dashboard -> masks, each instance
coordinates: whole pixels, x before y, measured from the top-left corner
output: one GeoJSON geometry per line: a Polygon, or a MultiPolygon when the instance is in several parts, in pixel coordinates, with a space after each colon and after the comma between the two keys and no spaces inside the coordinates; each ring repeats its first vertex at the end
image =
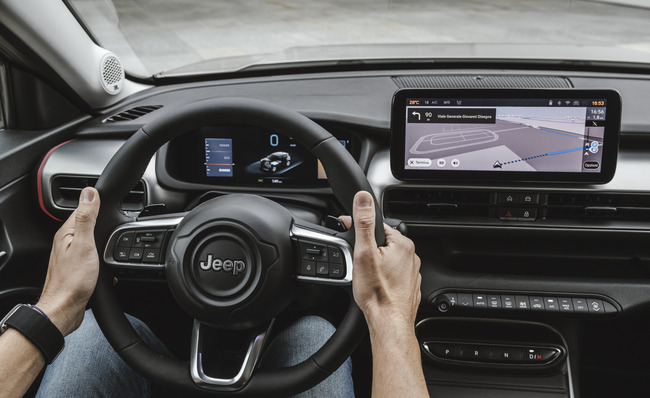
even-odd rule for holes
{"type": "MultiPolygon", "coordinates": [[[[322,73],[308,76],[294,75],[160,86],[135,95],[77,127],[76,139],[54,149],[42,162],[38,183],[42,210],[53,217],[64,218],[75,205],[67,193],[94,180],[128,136],[164,111],[207,98],[247,97],[277,103],[306,115],[334,135],[365,171],[385,216],[403,221],[422,261],[422,300],[417,331],[426,357],[426,379],[452,393],[468,382],[493,385],[499,396],[520,396],[521,391],[543,391],[550,396],[577,396],[573,379],[585,365],[578,330],[586,322],[611,324],[621,317],[643,314],[650,306],[650,247],[647,243],[650,214],[650,116],[645,110],[650,84],[648,76],[598,72],[514,70],[437,70],[322,73]],[[503,369],[520,374],[518,387],[500,373],[503,369]],[[139,108],[152,109],[131,120],[120,116],[139,108]],[[505,352],[518,358],[511,362],[501,360],[505,352]],[[463,348],[477,354],[463,357],[463,348]]],[[[291,139],[291,131],[269,131],[253,124],[249,126],[206,126],[189,132],[163,146],[151,161],[140,182],[123,202],[125,212],[134,216],[147,207],[164,204],[164,213],[185,212],[210,197],[236,192],[254,193],[274,199],[302,217],[317,222],[342,214],[317,159],[291,139]]],[[[586,373],[593,381],[601,374],[586,373]]]]}

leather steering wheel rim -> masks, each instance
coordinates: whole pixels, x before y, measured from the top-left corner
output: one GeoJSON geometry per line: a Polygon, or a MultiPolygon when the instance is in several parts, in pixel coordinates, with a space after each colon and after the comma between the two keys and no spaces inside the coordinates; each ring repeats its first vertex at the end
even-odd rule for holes
{"type": "MultiPolygon", "coordinates": [[[[347,212],[352,215],[352,199],[359,190],[373,192],[366,177],[354,159],[334,137],[315,122],[296,112],[276,105],[256,100],[231,98],[204,100],[170,110],[137,131],[120,149],[105,168],[96,185],[101,197],[101,206],[95,233],[98,250],[102,252],[114,227],[130,220],[119,211],[119,201],[142,176],[151,158],[163,144],[182,134],[203,126],[223,124],[259,126],[289,135],[319,158],[329,177],[330,184],[337,198],[347,212]]],[[[367,330],[364,317],[352,298],[345,317],[330,340],[310,358],[295,366],[279,369],[258,369],[248,383],[243,388],[233,391],[210,391],[196,385],[190,375],[189,362],[161,356],[141,341],[124,315],[113,288],[113,274],[107,264],[101,264],[98,282],[91,303],[99,326],[114,349],[132,368],[157,383],[169,388],[215,396],[262,396],[295,394],[308,389],[322,381],[339,367],[362,340],[367,330]]],[[[374,195],[376,213],[376,239],[382,245],[385,241],[382,218],[374,195]]],[[[352,245],[354,237],[352,230],[344,236],[352,245]]]]}

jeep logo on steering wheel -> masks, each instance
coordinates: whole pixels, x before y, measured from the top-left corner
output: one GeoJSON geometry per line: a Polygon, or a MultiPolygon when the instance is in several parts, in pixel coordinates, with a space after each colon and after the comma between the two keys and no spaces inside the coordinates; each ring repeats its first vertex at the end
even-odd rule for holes
{"type": "Polygon", "coordinates": [[[246,267],[245,261],[227,259],[225,260],[214,258],[212,254],[207,254],[207,260],[198,262],[201,270],[206,271],[212,270],[218,272],[222,271],[228,273],[232,273],[234,277],[245,271],[246,267]]]}

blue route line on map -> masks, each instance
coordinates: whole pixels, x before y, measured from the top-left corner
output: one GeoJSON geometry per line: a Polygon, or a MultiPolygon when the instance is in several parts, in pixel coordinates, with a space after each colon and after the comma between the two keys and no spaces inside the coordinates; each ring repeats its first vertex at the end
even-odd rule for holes
{"type": "Polygon", "coordinates": [[[528,157],[502,163],[502,165],[506,165],[534,159],[548,156],[552,156],[570,152],[579,151],[584,150],[590,148],[586,145],[581,147],[564,150],[547,153],[528,157]]]}
{"type": "Polygon", "coordinates": [[[577,151],[585,150],[589,148],[588,146],[584,146],[582,147],[576,148],[559,151],[548,153],[546,154],[549,156],[557,155],[559,154],[577,151]]]}

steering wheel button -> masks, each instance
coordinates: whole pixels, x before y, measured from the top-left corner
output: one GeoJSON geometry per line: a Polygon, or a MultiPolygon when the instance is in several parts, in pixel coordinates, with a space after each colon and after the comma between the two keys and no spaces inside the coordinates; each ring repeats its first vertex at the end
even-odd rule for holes
{"type": "Polygon", "coordinates": [[[328,246],[327,250],[328,252],[328,259],[330,263],[336,263],[343,264],[345,263],[343,254],[341,250],[339,248],[331,246],[328,246]]]}
{"type": "Polygon", "coordinates": [[[160,250],[158,249],[144,249],[143,254],[143,262],[148,263],[158,263],[159,261],[160,254],[160,250]]]}
{"type": "Polygon", "coordinates": [[[300,251],[300,258],[305,260],[314,261],[321,261],[325,262],[328,261],[327,254],[327,246],[313,243],[300,241],[299,243],[300,251]]]}
{"type": "Polygon", "coordinates": [[[129,261],[134,261],[139,262],[142,260],[143,254],[143,249],[136,248],[132,248],[129,253],[129,261]]]}
{"type": "Polygon", "coordinates": [[[133,245],[132,247],[149,248],[160,248],[165,235],[166,231],[150,231],[148,232],[141,232],[135,233],[133,245]]]}
{"type": "Polygon", "coordinates": [[[345,266],[342,264],[329,263],[329,276],[332,278],[338,279],[342,279],[345,275],[345,266]]]}
{"type": "Polygon", "coordinates": [[[113,256],[116,261],[127,261],[129,258],[129,250],[130,249],[126,248],[117,247],[114,252],[114,256],[113,256]]]}
{"type": "Polygon", "coordinates": [[[316,272],[316,263],[312,261],[302,260],[300,264],[300,274],[304,276],[315,276],[316,272]]]}
{"type": "Polygon", "coordinates": [[[329,264],[325,262],[317,262],[316,265],[316,275],[319,276],[329,276],[329,264]]]}
{"type": "Polygon", "coordinates": [[[134,232],[125,232],[120,235],[117,241],[117,246],[120,247],[131,247],[133,243],[134,237],[134,232]]]}

